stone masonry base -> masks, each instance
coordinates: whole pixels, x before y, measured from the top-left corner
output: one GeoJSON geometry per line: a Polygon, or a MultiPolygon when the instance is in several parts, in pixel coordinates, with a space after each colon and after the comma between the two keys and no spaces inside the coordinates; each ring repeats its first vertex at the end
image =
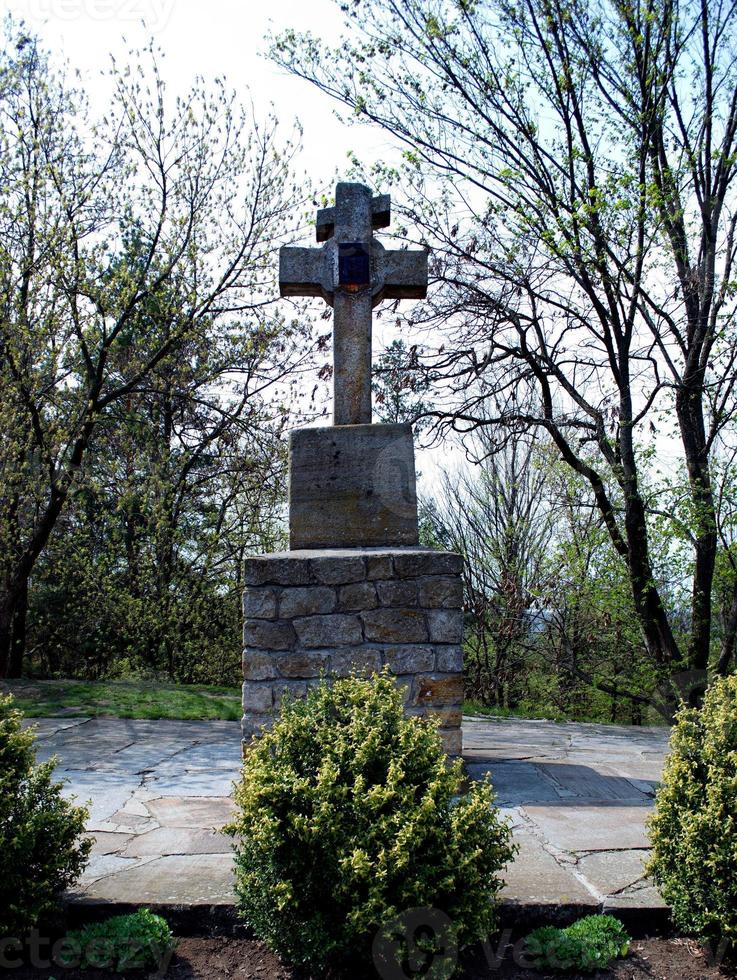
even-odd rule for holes
{"type": "Polygon", "coordinates": [[[389,549],[300,550],[246,559],[244,575],[243,732],[244,744],[272,723],[285,690],[300,697],[323,676],[344,677],[355,671],[370,675],[387,665],[403,691],[407,714],[433,714],[440,719],[440,733],[449,756],[462,755],[461,713],[463,690],[462,667],[462,558],[456,554],[409,547],[389,549]]]}

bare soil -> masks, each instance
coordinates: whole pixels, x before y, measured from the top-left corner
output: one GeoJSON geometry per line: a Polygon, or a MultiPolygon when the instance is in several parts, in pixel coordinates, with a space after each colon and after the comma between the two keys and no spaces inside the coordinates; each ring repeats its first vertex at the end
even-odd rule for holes
{"type": "MultiPolygon", "coordinates": [[[[713,980],[737,977],[737,971],[726,965],[714,966],[708,953],[698,943],[678,938],[655,938],[634,941],[629,957],[617,962],[611,969],[590,974],[547,974],[520,966],[514,963],[514,948],[510,945],[498,949],[493,943],[487,954],[479,950],[464,958],[464,980],[481,980],[487,978],[506,980],[549,980],[567,977],[571,980],[713,980]],[[495,954],[500,956],[502,963],[494,963],[495,954]]],[[[262,944],[254,940],[222,938],[185,938],[180,940],[176,951],[165,972],[157,975],[171,980],[305,980],[305,975],[285,965],[262,944]]],[[[66,969],[56,966],[43,968],[18,967],[0,972],[13,980],[140,980],[146,975],[139,971],[131,971],[124,976],[101,970],[66,969]]]]}

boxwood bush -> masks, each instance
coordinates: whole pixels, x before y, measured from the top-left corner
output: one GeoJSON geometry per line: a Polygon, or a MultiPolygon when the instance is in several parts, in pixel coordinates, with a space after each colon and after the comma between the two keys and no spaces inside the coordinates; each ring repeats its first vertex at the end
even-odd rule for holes
{"type": "Polygon", "coordinates": [[[64,799],[61,794],[62,784],[53,781],[54,761],[35,766],[35,738],[32,730],[22,730],[20,712],[14,709],[12,697],[0,695],[0,859],[2,863],[0,878],[0,936],[21,937],[45,915],[52,912],[61,892],[75,881],[85,865],[91,842],[82,836],[88,811],[64,799]]]}
{"type": "Polygon", "coordinates": [[[671,907],[674,920],[681,930],[707,937],[727,938],[733,945],[737,935],[737,676],[716,680],[708,689],[701,709],[682,709],[677,716],[665,765],[662,785],[657,794],[654,814],[648,825],[653,849],[648,869],[658,886],[664,899],[671,907]]]}
{"type": "MultiPolygon", "coordinates": [[[[496,898],[502,884],[498,871],[512,859],[511,830],[499,817],[489,782],[476,783],[464,794],[460,761],[449,764],[433,722],[403,715],[402,697],[387,674],[366,680],[353,677],[315,686],[304,700],[286,700],[272,732],[264,735],[248,753],[235,797],[240,812],[229,830],[240,838],[236,846],[236,886],[241,912],[256,934],[278,954],[323,976],[329,968],[371,964],[373,938],[382,927],[408,910],[430,907],[450,918],[459,947],[494,931],[496,898]]],[[[431,955],[431,938],[422,947],[431,955]]]]}

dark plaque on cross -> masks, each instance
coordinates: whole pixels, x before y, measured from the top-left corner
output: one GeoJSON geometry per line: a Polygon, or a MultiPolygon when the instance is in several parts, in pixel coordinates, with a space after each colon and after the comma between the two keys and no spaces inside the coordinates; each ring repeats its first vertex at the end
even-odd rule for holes
{"type": "Polygon", "coordinates": [[[373,234],[374,229],[386,227],[390,221],[390,200],[388,195],[372,196],[369,188],[359,183],[338,183],[335,206],[317,211],[316,241],[325,243],[321,248],[283,247],[280,252],[280,291],[282,296],[321,296],[334,310],[333,350],[334,354],[334,425],[352,425],[371,423],[372,309],[384,299],[417,299],[425,297],[427,288],[427,252],[385,249],[373,234]]]}

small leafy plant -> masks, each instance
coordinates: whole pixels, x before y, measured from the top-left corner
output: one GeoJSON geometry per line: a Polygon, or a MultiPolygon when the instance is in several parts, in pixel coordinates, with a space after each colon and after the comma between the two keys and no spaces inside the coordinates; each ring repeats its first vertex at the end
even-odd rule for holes
{"type": "Polygon", "coordinates": [[[592,915],[582,918],[567,928],[543,927],[535,930],[526,938],[526,952],[534,961],[535,967],[539,969],[591,971],[606,968],[615,958],[627,956],[631,940],[623,926],[617,919],[607,915],[592,915]]]}
{"type": "Polygon", "coordinates": [[[141,909],[132,914],[116,916],[101,922],[92,923],[65,936],[62,958],[62,965],[67,967],[78,966],[84,969],[108,969],[120,972],[133,969],[157,970],[162,976],[177,943],[167,922],[147,909],[141,909]]]}
{"type": "Polygon", "coordinates": [[[662,784],[657,793],[654,814],[648,823],[653,852],[647,870],[653,877],[679,929],[711,939],[722,937],[734,944],[737,939],[737,675],[716,680],[708,687],[701,710],[684,708],[679,712],[671,735],[670,752],[666,760],[662,784]]]}
{"type": "MultiPolygon", "coordinates": [[[[496,898],[503,884],[498,873],[512,858],[511,831],[494,806],[491,785],[479,782],[463,794],[461,762],[448,763],[436,726],[427,719],[404,717],[401,693],[388,675],[368,680],[353,677],[315,686],[302,701],[286,700],[272,731],[262,737],[249,752],[235,797],[240,812],[229,830],[240,838],[236,846],[236,889],[242,914],[258,936],[278,953],[324,977],[330,969],[371,963],[373,939],[391,928],[389,924],[411,909],[437,910],[452,925],[453,941],[459,947],[492,933],[496,923],[496,898]]],[[[428,960],[441,950],[434,950],[431,936],[421,950],[428,960]]]]}
{"type": "Polygon", "coordinates": [[[3,864],[0,879],[0,936],[22,936],[44,916],[54,911],[60,894],[75,881],[85,866],[91,842],[83,836],[88,810],[71,803],[62,796],[63,783],[53,781],[54,760],[35,766],[35,737],[31,729],[23,730],[21,713],[13,707],[13,697],[0,695],[0,860],[3,864]]]}

